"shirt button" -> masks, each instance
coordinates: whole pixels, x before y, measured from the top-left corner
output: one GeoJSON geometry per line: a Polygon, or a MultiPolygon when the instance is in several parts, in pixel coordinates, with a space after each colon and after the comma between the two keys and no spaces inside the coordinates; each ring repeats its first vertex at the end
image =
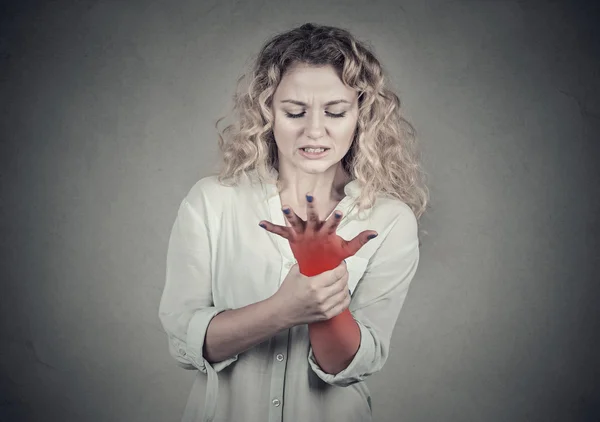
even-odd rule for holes
{"type": "Polygon", "coordinates": [[[186,354],[185,350],[181,348],[180,347],[179,352],[182,356],[185,356],[186,354]]]}
{"type": "Polygon", "coordinates": [[[274,406],[278,407],[279,405],[280,407],[280,401],[278,399],[274,399],[272,402],[274,406]]]}
{"type": "Polygon", "coordinates": [[[284,357],[283,354],[277,354],[276,358],[279,362],[283,361],[284,357]]]}

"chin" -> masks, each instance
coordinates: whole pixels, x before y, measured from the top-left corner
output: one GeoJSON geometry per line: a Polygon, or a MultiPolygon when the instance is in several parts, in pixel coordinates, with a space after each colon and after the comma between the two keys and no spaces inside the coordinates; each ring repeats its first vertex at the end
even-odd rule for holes
{"type": "Polygon", "coordinates": [[[334,163],[322,161],[320,162],[306,163],[302,163],[299,167],[303,169],[308,173],[321,173],[326,171],[338,165],[339,162],[334,162],[334,163]]]}

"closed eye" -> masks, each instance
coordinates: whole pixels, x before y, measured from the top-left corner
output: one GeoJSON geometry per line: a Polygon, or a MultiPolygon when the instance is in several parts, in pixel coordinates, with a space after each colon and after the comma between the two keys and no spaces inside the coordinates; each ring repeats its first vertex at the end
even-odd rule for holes
{"type": "MultiPolygon", "coordinates": [[[[333,118],[341,118],[345,116],[347,112],[343,112],[339,114],[337,114],[326,112],[326,115],[333,118]]],[[[285,112],[286,116],[290,118],[300,118],[304,116],[305,114],[305,112],[303,112],[299,114],[293,114],[285,112]]]]}

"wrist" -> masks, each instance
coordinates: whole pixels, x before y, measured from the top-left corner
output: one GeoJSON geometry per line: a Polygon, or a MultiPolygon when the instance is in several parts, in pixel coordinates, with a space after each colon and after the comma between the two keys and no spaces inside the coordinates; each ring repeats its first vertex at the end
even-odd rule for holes
{"type": "Polygon", "coordinates": [[[310,277],[321,274],[321,273],[332,270],[339,266],[342,261],[342,259],[338,257],[329,255],[324,256],[319,258],[314,258],[308,259],[300,255],[297,259],[298,264],[300,273],[308,277],[310,277]]]}

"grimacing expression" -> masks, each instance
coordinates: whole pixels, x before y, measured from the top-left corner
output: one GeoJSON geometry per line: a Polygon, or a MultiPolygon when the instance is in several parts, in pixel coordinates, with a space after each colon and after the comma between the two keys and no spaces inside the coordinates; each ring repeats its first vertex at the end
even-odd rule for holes
{"type": "Polygon", "coordinates": [[[320,173],[337,164],[345,156],[351,145],[357,125],[358,115],[358,96],[355,90],[344,85],[332,66],[317,67],[300,64],[289,68],[282,78],[273,96],[272,109],[274,118],[273,133],[278,148],[279,162],[285,162],[307,173],[320,173]],[[300,154],[299,148],[306,145],[322,145],[330,149],[325,157],[317,160],[310,160],[300,154]]]}

